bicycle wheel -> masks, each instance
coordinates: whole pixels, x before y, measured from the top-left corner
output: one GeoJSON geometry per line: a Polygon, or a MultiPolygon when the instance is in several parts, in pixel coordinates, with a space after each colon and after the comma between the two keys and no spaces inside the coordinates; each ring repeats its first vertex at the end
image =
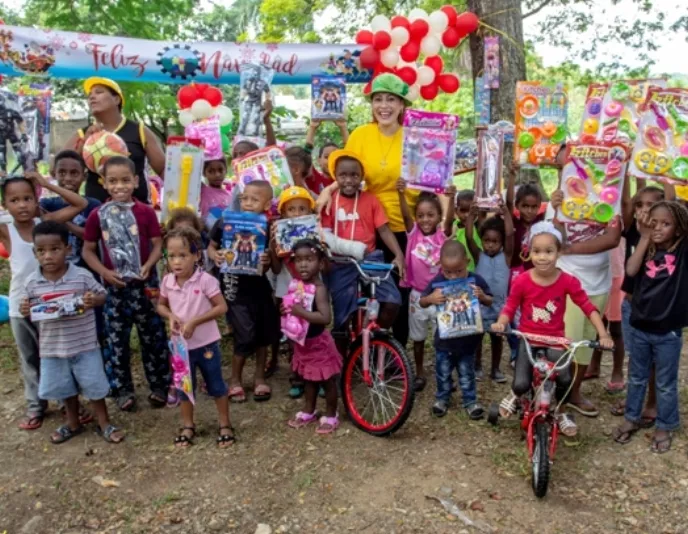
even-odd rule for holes
{"type": "Polygon", "coordinates": [[[532,466],[532,486],[535,496],[539,498],[545,497],[548,489],[548,484],[550,476],[550,461],[549,457],[550,433],[550,425],[544,421],[539,421],[535,423],[533,456],[531,464],[532,466]]]}
{"type": "Polygon", "coordinates": [[[357,428],[376,436],[386,436],[396,431],[404,424],[411,412],[415,395],[413,386],[414,378],[413,370],[406,354],[400,343],[392,337],[384,333],[371,333],[370,348],[370,361],[369,368],[372,385],[365,382],[363,372],[363,349],[361,336],[356,340],[350,349],[349,358],[345,363],[342,375],[342,397],[347,414],[357,428]],[[381,351],[383,355],[382,368],[378,368],[378,359],[381,351]]]}

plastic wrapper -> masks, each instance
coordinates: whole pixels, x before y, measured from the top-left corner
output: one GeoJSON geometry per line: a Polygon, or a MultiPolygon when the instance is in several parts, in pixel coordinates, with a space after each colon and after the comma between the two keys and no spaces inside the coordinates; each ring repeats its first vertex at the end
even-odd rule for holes
{"type": "Polygon", "coordinates": [[[108,202],[101,207],[98,212],[102,232],[102,236],[115,271],[121,276],[124,281],[140,280],[141,265],[140,252],[139,229],[132,210],[133,204],[120,202],[108,202]]]}
{"type": "Polygon", "coordinates": [[[478,162],[475,177],[474,189],[476,196],[475,201],[480,209],[493,211],[499,208],[501,197],[501,184],[504,141],[502,132],[489,129],[480,129],[478,136],[478,162]]]}
{"type": "Polygon", "coordinates": [[[18,95],[0,87],[0,170],[8,174],[13,174],[20,168],[27,166],[28,150],[28,137],[26,124],[21,112],[21,106],[18,95]],[[13,163],[12,168],[9,168],[11,154],[13,163]]]}
{"type": "Polygon", "coordinates": [[[500,52],[499,36],[495,35],[496,36],[485,36],[484,41],[484,63],[485,67],[484,78],[484,84],[487,89],[498,89],[500,86],[500,52]]]}
{"type": "Polygon", "coordinates": [[[222,247],[225,254],[225,262],[220,269],[222,273],[237,274],[259,275],[263,272],[260,262],[260,255],[265,252],[267,240],[267,219],[265,215],[246,212],[234,212],[228,209],[223,212],[223,224],[222,247]]]}
{"type": "Polygon", "coordinates": [[[588,86],[584,107],[579,138],[583,143],[590,143],[597,139],[600,129],[600,121],[602,113],[602,102],[609,88],[609,83],[606,82],[602,83],[593,83],[588,86]]]}
{"type": "Polygon", "coordinates": [[[59,319],[64,317],[77,316],[85,313],[85,308],[82,296],[69,292],[64,292],[49,293],[30,301],[30,317],[32,322],[47,320],[59,319]]]}
{"type": "Polygon", "coordinates": [[[477,168],[478,152],[478,148],[477,141],[474,139],[463,141],[459,141],[456,145],[454,167],[454,174],[456,175],[468,172],[473,171],[477,168]]]}
{"type": "Polygon", "coordinates": [[[320,230],[316,215],[306,215],[304,216],[278,220],[275,224],[275,240],[277,248],[277,254],[281,257],[288,256],[297,242],[306,239],[313,240],[320,243],[320,230]]]}
{"type": "Polygon", "coordinates": [[[270,92],[270,87],[274,74],[273,70],[263,65],[249,63],[240,66],[240,105],[239,109],[240,121],[238,128],[237,134],[244,136],[259,136],[264,117],[263,106],[263,97],[270,92]]]}
{"type": "Polygon", "coordinates": [[[293,306],[297,304],[301,306],[308,311],[312,311],[316,288],[315,284],[307,284],[300,280],[292,279],[289,284],[287,293],[283,298],[282,303],[287,313],[281,317],[281,329],[287,338],[303,346],[308,332],[309,324],[305,319],[291,314],[290,311],[293,306]]]}
{"type": "Polygon", "coordinates": [[[182,137],[170,137],[166,146],[164,184],[162,199],[162,220],[166,222],[171,211],[178,208],[189,207],[195,210],[200,204],[200,195],[203,172],[204,158],[204,151],[201,140],[195,139],[189,139],[182,137]]]}
{"type": "Polygon", "coordinates": [[[185,127],[185,137],[189,139],[199,139],[203,141],[204,151],[204,157],[206,161],[225,159],[222,149],[222,143],[219,118],[218,116],[213,116],[206,119],[197,120],[189,124],[185,127]]]}
{"type": "Polygon", "coordinates": [[[312,97],[311,104],[311,118],[318,120],[337,120],[345,118],[346,100],[346,78],[342,76],[313,76],[311,84],[312,97]]]}
{"type": "Polygon", "coordinates": [[[455,115],[445,114],[415,110],[407,110],[404,115],[403,130],[402,177],[406,180],[408,188],[434,192],[443,192],[452,181],[455,158],[457,132],[460,118],[455,115]]]}
{"type": "Polygon", "coordinates": [[[186,395],[192,404],[196,404],[193,389],[193,383],[191,371],[188,346],[185,340],[181,335],[173,334],[170,338],[169,344],[170,354],[170,365],[172,372],[172,382],[175,388],[186,395]]]}
{"type": "Polygon", "coordinates": [[[279,197],[284,190],[293,185],[293,181],[286,156],[283,150],[273,145],[250,153],[244,157],[233,161],[233,170],[241,193],[247,184],[255,180],[267,181],[273,186],[273,213],[278,214],[277,207],[279,197]]]}
{"type": "Polygon", "coordinates": [[[491,118],[491,98],[490,89],[485,87],[485,76],[480,76],[475,79],[474,86],[474,106],[476,126],[486,126],[490,124],[491,118]]]}
{"type": "Polygon", "coordinates": [[[433,290],[439,288],[442,292],[446,299],[444,304],[436,306],[436,314],[439,339],[447,339],[479,334],[483,333],[482,317],[479,302],[472,287],[475,283],[475,278],[468,278],[449,280],[433,284],[433,290]]]}
{"type": "Polygon", "coordinates": [[[641,116],[638,135],[630,161],[629,174],[637,178],[663,182],[681,186],[688,185],[688,89],[666,89],[659,87],[651,87],[648,92],[646,103],[646,109],[641,116]]]}
{"type": "Polygon", "coordinates": [[[24,171],[35,171],[37,162],[48,162],[50,151],[50,123],[51,89],[50,85],[34,83],[20,86],[19,93],[19,102],[22,116],[24,120],[27,137],[27,141],[24,151],[26,159],[24,171]]]}

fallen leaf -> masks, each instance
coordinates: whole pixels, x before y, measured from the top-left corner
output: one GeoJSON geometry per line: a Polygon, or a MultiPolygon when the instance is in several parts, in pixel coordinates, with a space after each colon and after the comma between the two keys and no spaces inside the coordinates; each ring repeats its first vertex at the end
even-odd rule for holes
{"type": "Polygon", "coordinates": [[[470,502],[469,508],[474,511],[478,511],[482,512],[486,511],[483,503],[477,500],[470,502]]]}
{"type": "Polygon", "coordinates": [[[497,492],[490,492],[489,494],[489,498],[493,500],[499,501],[503,499],[502,498],[497,492]]]}
{"type": "Polygon", "coordinates": [[[95,483],[105,488],[120,487],[120,482],[114,480],[106,479],[99,475],[95,476],[90,479],[95,483]]]}

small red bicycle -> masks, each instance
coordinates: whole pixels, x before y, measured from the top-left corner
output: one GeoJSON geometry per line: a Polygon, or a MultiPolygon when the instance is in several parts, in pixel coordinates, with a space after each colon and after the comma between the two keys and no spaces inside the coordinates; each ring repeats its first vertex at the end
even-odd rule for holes
{"type": "MultiPolygon", "coordinates": [[[[529,392],[517,401],[517,409],[520,413],[521,421],[520,426],[526,437],[532,476],[532,488],[536,497],[542,498],[546,495],[550,478],[550,468],[555,455],[558,438],[560,432],[559,421],[556,415],[558,405],[555,394],[556,380],[560,373],[570,366],[577,350],[582,347],[601,349],[599,342],[586,340],[574,342],[564,338],[522,333],[511,329],[503,334],[513,334],[523,340],[527,355],[533,368],[532,384],[529,392]],[[565,348],[564,352],[554,362],[550,357],[549,349],[541,346],[532,348],[530,342],[541,343],[553,348],[565,348]]],[[[500,417],[498,404],[490,404],[487,421],[496,426],[500,417]]]]}

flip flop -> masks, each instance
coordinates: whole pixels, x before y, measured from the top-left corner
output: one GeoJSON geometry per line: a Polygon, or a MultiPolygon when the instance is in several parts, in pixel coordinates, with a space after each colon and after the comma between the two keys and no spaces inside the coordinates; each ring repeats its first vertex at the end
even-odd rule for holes
{"type": "Polygon", "coordinates": [[[55,433],[49,437],[52,444],[60,444],[65,442],[80,434],[84,431],[85,427],[82,425],[73,430],[67,425],[65,424],[56,429],[55,433]],[[57,438],[53,437],[57,434],[57,438]]]}
{"type": "Polygon", "coordinates": [[[229,400],[234,403],[243,403],[247,401],[246,396],[243,387],[239,386],[234,386],[229,389],[228,396],[229,400]]]}
{"type": "Polygon", "coordinates": [[[164,408],[167,404],[167,397],[155,392],[151,392],[148,397],[149,404],[154,408],[164,408]]]}
{"type": "Polygon", "coordinates": [[[641,427],[638,426],[622,432],[621,427],[618,427],[613,431],[612,436],[615,442],[623,445],[628,444],[631,440],[633,435],[639,431],[641,427]]]}
{"type": "Polygon", "coordinates": [[[650,447],[651,452],[658,454],[663,454],[670,451],[672,443],[673,438],[670,433],[668,436],[662,439],[658,440],[655,438],[652,439],[652,443],[650,447]],[[665,444],[666,442],[667,444],[666,448],[660,448],[661,445],[665,444]]]}
{"type": "Polygon", "coordinates": [[[625,400],[621,400],[617,402],[610,408],[610,414],[616,417],[624,416],[625,412],[625,400]]]}
{"type": "Polygon", "coordinates": [[[614,382],[608,381],[605,386],[605,391],[609,394],[617,394],[622,392],[625,390],[626,384],[623,382],[614,382]]]}
{"type": "Polygon", "coordinates": [[[135,396],[132,394],[127,395],[117,397],[116,403],[120,410],[124,412],[130,412],[134,410],[136,402],[135,396]]]}
{"type": "Polygon", "coordinates": [[[272,392],[270,386],[266,384],[260,384],[254,387],[254,391],[253,400],[257,402],[263,402],[267,401],[271,399],[272,392]]]}
{"type": "Polygon", "coordinates": [[[22,430],[36,430],[42,427],[44,418],[44,414],[27,413],[24,419],[19,423],[18,427],[22,430]]]}

